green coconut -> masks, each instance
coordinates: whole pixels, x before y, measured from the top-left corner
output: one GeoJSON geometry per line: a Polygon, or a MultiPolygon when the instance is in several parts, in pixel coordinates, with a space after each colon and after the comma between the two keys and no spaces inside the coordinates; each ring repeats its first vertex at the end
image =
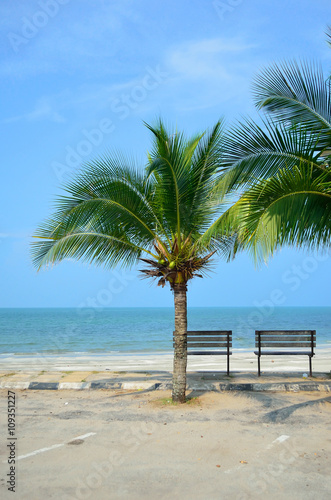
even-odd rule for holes
{"type": "Polygon", "coordinates": [[[170,269],[174,269],[176,265],[175,261],[171,261],[173,262],[170,262],[169,267],[170,269]]]}

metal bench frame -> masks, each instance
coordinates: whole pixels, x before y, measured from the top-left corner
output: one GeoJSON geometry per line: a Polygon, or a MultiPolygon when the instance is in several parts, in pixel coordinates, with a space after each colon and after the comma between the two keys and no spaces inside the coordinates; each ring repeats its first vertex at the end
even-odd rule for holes
{"type": "Polygon", "coordinates": [[[309,355],[309,372],[312,377],[312,358],[314,355],[314,347],[316,347],[316,330],[270,330],[268,331],[255,331],[255,346],[259,350],[254,352],[258,357],[258,376],[260,376],[260,359],[262,355],[309,355]],[[284,349],[289,348],[301,348],[298,350],[269,350],[279,346],[284,349]]]}
{"type": "Polygon", "coordinates": [[[232,331],[187,331],[187,355],[227,355],[227,376],[230,372],[230,355],[232,355],[230,349],[232,346],[232,331]]]}

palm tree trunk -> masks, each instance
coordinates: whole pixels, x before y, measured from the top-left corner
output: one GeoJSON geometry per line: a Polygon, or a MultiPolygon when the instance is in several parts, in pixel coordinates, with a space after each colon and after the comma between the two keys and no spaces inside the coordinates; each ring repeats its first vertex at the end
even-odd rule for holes
{"type": "Polygon", "coordinates": [[[185,393],[186,389],[186,378],[187,356],[187,288],[185,283],[176,283],[172,286],[174,293],[175,318],[174,357],[172,389],[172,398],[174,402],[184,403],[186,399],[185,393]]]}

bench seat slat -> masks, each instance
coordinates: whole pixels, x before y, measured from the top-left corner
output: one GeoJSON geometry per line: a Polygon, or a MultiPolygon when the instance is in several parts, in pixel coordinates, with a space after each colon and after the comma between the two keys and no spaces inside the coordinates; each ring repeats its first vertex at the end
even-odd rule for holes
{"type": "MultiPolygon", "coordinates": [[[[190,350],[186,353],[189,355],[226,355],[228,354],[227,351],[198,351],[190,350]]],[[[229,355],[232,355],[232,353],[230,350],[229,355]]]]}
{"type": "MultiPolygon", "coordinates": [[[[297,342],[295,341],[311,342],[311,336],[293,336],[289,335],[284,338],[284,336],[281,336],[273,335],[271,336],[261,336],[261,341],[267,342],[280,341],[284,342],[289,341],[290,341],[297,342]]],[[[258,340],[256,337],[256,342],[258,342],[258,340]]]]}
{"type": "MultiPolygon", "coordinates": [[[[304,348],[308,348],[312,346],[311,342],[291,342],[293,341],[285,342],[265,342],[261,341],[260,345],[263,347],[271,348],[276,347],[282,347],[287,348],[292,347],[297,348],[295,347],[304,348]]],[[[256,342],[256,347],[260,346],[256,342]]],[[[316,346],[316,344],[314,341],[313,345],[316,346]]]]}
{"type": "MultiPolygon", "coordinates": [[[[306,355],[310,356],[315,355],[310,351],[300,351],[302,352],[294,351],[261,351],[261,355],[306,355]]],[[[254,354],[259,355],[259,353],[258,351],[254,351],[254,354]]]]}
{"type": "Polygon", "coordinates": [[[307,335],[311,336],[312,331],[315,336],[317,331],[313,330],[282,330],[284,331],[276,330],[267,330],[265,331],[256,331],[256,336],[257,334],[264,335],[295,335],[299,334],[303,335],[307,335]]]}
{"type": "Polygon", "coordinates": [[[187,333],[188,335],[209,336],[213,336],[217,335],[218,336],[222,336],[227,337],[228,333],[231,337],[231,331],[188,331],[187,333]]]}
{"type": "MultiPolygon", "coordinates": [[[[196,347],[200,346],[207,347],[224,347],[226,348],[229,344],[229,347],[232,347],[232,341],[227,342],[217,341],[206,342],[205,339],[202,339],[198,341],[193,341],[187,340],[187,347],[196,347]]],[[[175,341],[173,341],[173,346],[175,346],[175,341]]]]}
{"type": "MultiPolygon", "coordinates": [[[[203,348],[218,347],[227,348],[227,343],[214,342],[206,343],[202,342],[199,342],[195,343],[188,343],[187,346],[188,348],[205,347],[203,348]]],[[[229,347],[232,347],[232,345],[230,342],[229,347]]]]}
{"type": "Polygon", "coordinates": [[[199,347],[208,348],[217,347],[226,349],[228,346],[231,347],[232,347],[232,343],[230,342],[229,344],[225,343],[207,343],[201,342],[199,343],[188,343],[187,346],[189,348],[194,348],[199,347]]]}
{"type": "Polygon", "coordinates": [[[191,342],[202,341],[206,342],[213,341],[221,342],[225,343],[227,342],[226,338],[212,336],[212,337],[201,336],[197,336],[191,337],[189,334],[187,337],[187,341],[193,343],[191,342]]]}

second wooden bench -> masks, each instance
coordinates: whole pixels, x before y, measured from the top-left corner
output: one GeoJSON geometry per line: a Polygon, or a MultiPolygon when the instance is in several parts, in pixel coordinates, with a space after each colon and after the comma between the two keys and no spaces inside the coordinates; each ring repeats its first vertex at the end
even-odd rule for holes
{"type": "Polygon", "coordinates": [[[260,376],[260,359],[262,355],[305,355],[309,356],[309,372],[312,377],[312,358],[314,355],[314,348],[316,345],[316,330],[286,330],[282,331],[276,330],[270,330],[268,331],[255,331],[255,346],[258,350],[254,352],[258,357],[258,376],[260,376]]]}

